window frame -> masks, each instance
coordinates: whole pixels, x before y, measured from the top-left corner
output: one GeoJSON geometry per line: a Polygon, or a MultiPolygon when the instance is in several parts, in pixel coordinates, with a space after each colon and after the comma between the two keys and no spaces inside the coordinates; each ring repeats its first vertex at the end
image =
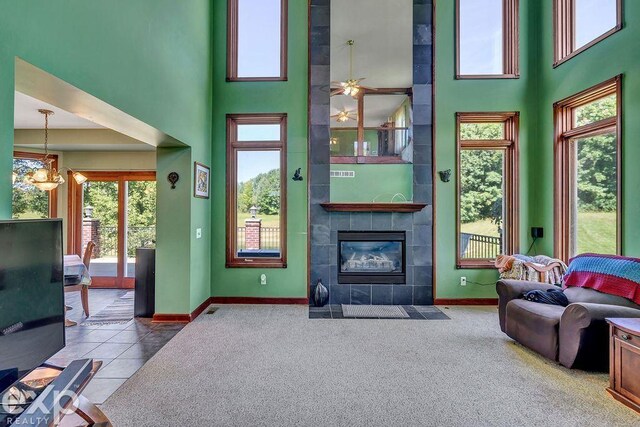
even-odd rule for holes
{"type": "Polygon", "coordinates": [[[622,254],[622,176],[622,78],[622,74],[608,80],[555,103],[554,104],[554,194],[555,198],[554,221],[554,256],[568,263],[571,246],[571,181],[574,169],[574,164],[571,153],[571,140],[597,135],[612,130],[615,126],[617,155],[616,160],[617,189],[616,238],[617,255],[622,254]],[[574,113],[575,109],[603,98],[616,94],[616,116],[577,127],[574,124],[574,113]]]}
{"type": "Polygon", "coordinates": [[[281,0],[280,55],[280,76],[272,77],[238,77],[238,32],[239,24],[238,20],[239,16],[238,9],[240,0],[228,0],[227,25],[227,72],[226,81],[231,82],[256,82],[279,81],[288,81],[288,72],[287,68],[288,60],[288,0],[281,0]]]}
{"type": "Polygon", "coordinates": [[[460,43],[461,39],[460,32],[460,0],[456,0],[455,7],[455,50],[455,78],[459,80],[464,79],[517,79],[520,77],[519,64],[519,0],[502,0],[503,4],[503,14],[502,18],[503,32],[503,70],[502,74],[461,74],[460,65],[460,43]]]}
{"type": "Polygon", "coordinates": [[[553,5],[554,55],[553,67],[555,68],[617,32],[623,28],[623,0],[616,0],[617,14],[616,25],[611,29],[579,48],[575,49],[575,0],[554,0],[553,5]]]}
{"type": "Polygon", "coordinates": [[[226,268],[287,268],[287,262],[287,149],[287,113],[274,114],[270,113],[261,114],[227,114],[226,118],[227,124],[227,167],[226,178],[227,182],[226,213],[227,230],[226,243],[226,268]],[[280,151],[280,258],[264,258],[238,257],[237,252],[237,155],[238,151],[280,151]],[[237,141],[237,125],[260,125],[263,124],[280,124],[280,141],[237,141]]]}
{"type": "MultiPolygon", "coordinates": [[[[58,218],[58,188],[49,191],[48,204],[48,212],[49,218],[58,218]]],[[[13,155],[12,159],[25,159],[30,160],[43,161],[45,157],[44,153],[39,153],[20,151],[13,151],[13,155]]],[[[53,159],[52,167],[59,171],[58,162],[58,155],[54,154],[49,154],[49,158],[53,159]]]]}
{"type": "Polygon", "coordinates": [[[504,188],[504,203],[508,207],[504,221],[506,224],[503,235],[505,252],[510,253],[516,253],[519,249],[519,112],[457,112],[456,117],[456,227],[455,233],[456,263],[456,269],[485,269],[494,268],[493,259],[485,258],[462,258],[460,254],[460,236],[461,224],[460,220],[461,180],[461,150],[468,149],[504,150],[504,168],[503,172],[504,188]],[[504,122],[504,139],[488,140],[462,140],[460,133],[462,123],[495,123],[504,122]]]}

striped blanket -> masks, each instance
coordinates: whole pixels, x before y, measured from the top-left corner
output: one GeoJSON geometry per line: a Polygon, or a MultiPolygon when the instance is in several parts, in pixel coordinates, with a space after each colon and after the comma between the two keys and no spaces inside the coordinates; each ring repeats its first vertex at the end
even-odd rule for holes
{"type": "Polygon", "coordinates": [[[571,259],[568,269],[564,277],[564,287],[574,286],[594,289],[601,292],[626,298],[640,305],[640,259],[628,257],[585,253],[571,259]]]}

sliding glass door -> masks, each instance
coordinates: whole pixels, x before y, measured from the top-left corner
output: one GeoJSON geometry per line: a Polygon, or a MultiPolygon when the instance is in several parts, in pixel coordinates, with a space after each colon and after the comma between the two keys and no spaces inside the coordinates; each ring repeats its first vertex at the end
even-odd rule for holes
{"type": "Polygon", "coordinates": [[[96,287],[130,288],[134,286],[135,267],[135,250],[140,247],[154,247],[155,241],[156,189],[155,172],[82,172],[88,179],[84,184],[78,185],[72,180],[68,180],[71,186],[69,194],[69,221],[68,252],[82,256],[89,240],[95,243],[89,270],[93,280],[92,285],[96,287]]]}

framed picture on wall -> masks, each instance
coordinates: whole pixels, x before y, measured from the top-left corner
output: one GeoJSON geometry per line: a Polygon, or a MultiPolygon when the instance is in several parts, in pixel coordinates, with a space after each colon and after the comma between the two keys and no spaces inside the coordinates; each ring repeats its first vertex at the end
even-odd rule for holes
{"type": "Polygon", "coordinates": [[[199,198],[203,198],[208,199],[210,192],[210,168],[198,162],[194,162],[194,197],[199,198]]]}

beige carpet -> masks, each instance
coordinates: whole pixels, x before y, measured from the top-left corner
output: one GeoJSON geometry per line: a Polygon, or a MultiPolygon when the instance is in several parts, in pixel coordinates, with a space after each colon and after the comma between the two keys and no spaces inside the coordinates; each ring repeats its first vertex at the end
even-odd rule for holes
{"type": "Polygon", "coordinates": [[[307,307],[277,306],[224,306],[213,315],[204,315],[186,327],[104,403],[103,409],[117,426],[381,426],[404,425],[441,426],[612,426],[639,425],[640,417],[611,398],[605,391],[607,375],[567,370],[543,359],[514,343],[499,332],[496,308],[452,308],[444,311],[453,320],[427,322],[410,320],[308,319],[307,307]]]}

